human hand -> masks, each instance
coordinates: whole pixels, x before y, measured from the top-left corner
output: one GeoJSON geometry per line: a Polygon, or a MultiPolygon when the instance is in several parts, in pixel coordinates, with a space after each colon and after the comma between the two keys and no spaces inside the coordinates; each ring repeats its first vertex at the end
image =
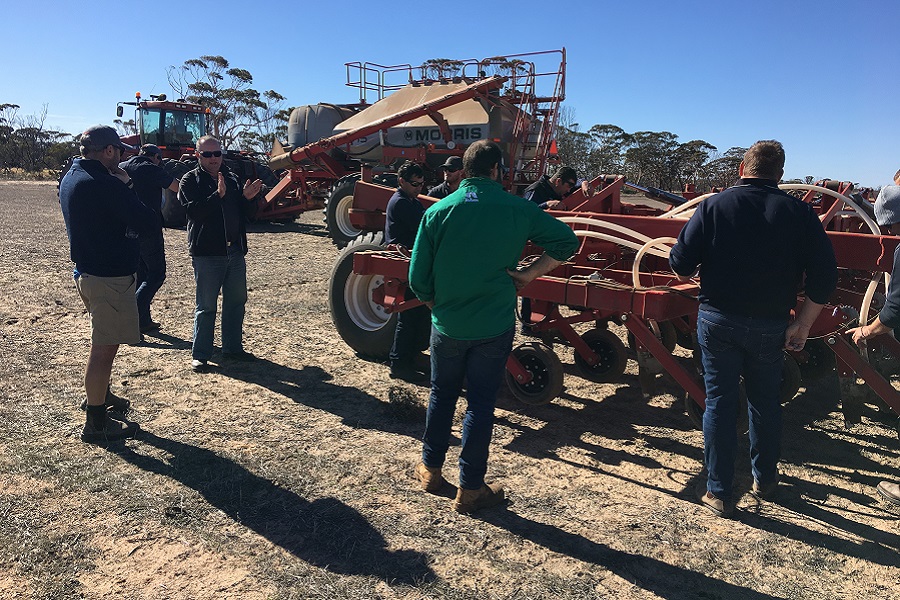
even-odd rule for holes
{"type": "Polygon", "coordinates": [[[558,207],[561,203],[561,201],[555,200],[549,200],[545,203],[548,209],[554,209],[558,207]]]}
{"type": "Polygon", "coordinates": [[[217,190],[218,194],[222,199],[226,195],[227,191],[224,174],[220,171],[218,174],[218,179],[217,190]]]}
{"type": "Polygon", "coordinates": [[[865,347],[865,341],[869,335],[864,332],[865,326],[861,326],[859,327],[852,328],[846,331],[846,334],[851,336],[853,342],[859,347],[865,347]]]}
{"type": "Polygon", "coordinates": [[[594,189],[590,182],[587,179],[583,180],[581,185],[581,189],[585,197],[590,197],[594,194],[594,189]]]}
{"type": "Polygon", "coordinates": [[[119,179],[122,183],[127,184],[131,179],[127,172],[125,171],[117,165],[108,169],[111,175],[112,175],[119,179]]]}
{"type": "Polygon", "coordinates": [[[248,180],[244,183],[243,191],[244,198],[249,200],[253,198],[260,192],[262,185],[261,180],[257,179],[252,182],[248,180]]]}
{"type": "Polygon", "coordinates": [[[803,325],[797,321],[795,321],[788,326],[785,335],[785,341],[784,348],[785,350],[797,352],[803,349],[809,334],[809,327],[803,325]]]}

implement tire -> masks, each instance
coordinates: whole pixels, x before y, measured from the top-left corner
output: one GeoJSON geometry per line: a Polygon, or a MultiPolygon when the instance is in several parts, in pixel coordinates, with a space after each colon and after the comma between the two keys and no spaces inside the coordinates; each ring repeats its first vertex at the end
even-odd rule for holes
{"type": "Polygon", "coordinates": [[[372,300],[372,292],[384,281],[381,275],[359,275],[353,272],[353,255],[358,252],[369,250],[379,250],[383,248],[383,234],[379,232],[370,232],[352,241],[340,254],[335,262],[330,276],[328,296],[330,313],[335,327],[342,339],[354,350],[361,355],[377,359],[387,359],[393,342],[398,314],[385,312],[383,308],[372,300]]]}
{"type": "Polygon", "coordinates": [[[345,248],[349,243],[357,238],[362,232],[354,227],[349,220],[349,211],[352,206],[355,183],[361,179],[357,173],[341,179],[335,185],[326,203],[325,212],[327,229],[333,243],[339,248],[345,248]]]}

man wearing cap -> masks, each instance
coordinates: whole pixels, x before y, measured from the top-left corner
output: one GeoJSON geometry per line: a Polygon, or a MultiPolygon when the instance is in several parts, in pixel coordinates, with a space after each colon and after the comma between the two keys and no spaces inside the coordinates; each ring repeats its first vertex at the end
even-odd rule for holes
{"type": "MultiPolygon", "coordinates": [[[[425,305],[399,312],[392,347],[390,353],[390,378],[399,379],[415,384],[425,384],[428,380],[428,358],[421,352],[429,346],[430,326],[430,311],[425,305]]],[[[424,182],[424,172],[421,166],[413,162],[407,161],[398,169],[398,188],[389,201],[385,212],[386,220],[384,238],[385,244],[397,244],[412,251],[421,219],[425,209],[419,200],[418,196],[424,182]]],[[[405,295],[405,300],[414,300],[415,296],[408,288],[405,295]]]]}
{"type": "Polygon", "coordinates": [[[245,256],[247,252],[246,222],[255,216],[262,183],[259,179],[241,184],[236,174],[223,164],[221,141],[211,136],[203,136],[198,140],[195,153],[200,164],[182,177],[179,189],[179,199],[186,211],[189,252],[192,258],[196,288],[196,299],[191,368],[196,372],[205,372],[213,352],[213,342],[218,296],[222,294],[221,342],[223,359],[250,361],[256,358],[243,348],[242,331],[247,293],[245,256]]]}
{"type": "Polygon", "coordinates": [[[121,142],[116,131],[111,127],[99,125],[88,129],[81,135],[81,157],[75,159],[60,184],[60,203],[70,244],[70,255],[75,264],[74,275],[76,287],[91,318],[91,347],[85,372],[86,422],[81,437],[82,441],[100,443],[133,437],[139,428],[137,424],[126,420],[122,413],[128,409],[128,401],[108,394],[112,365],[120,344],[138,344],[141,335],[135,298],[136,282],[135,274],[139,260],[139,246],[136,233],[152,230],[154,213],[139,200],[130,177],[119,165],[123,149],[134,149],[121,142]]]}
{"type": "Polygon", "coordinates": [[[562,166],[551,176],[543,175],[535,182],[528,187],[523,194],[524,198],[538,204],[543,210],[555,208],[563,197],[571,193],[577,186],[578,178],[575,170],[568,166],[562,166]]]}
{"type": "Polygon", "coordinates": [[[134,183],[134,188],[139,198],[146,206],[154,211],[153,228],[139,235],[140,253],[140,260],[137,272],[137,286],[136,296],[141,334],[160,329],[160,324],[151,318],[150,307],[153,298],[165,281],[166,271],[163,231],[164,223],[161,210],[161,190],[168,189],[177,194],[179,182],[161,168],[162,156],[161,150],[154,144],[144,144],[138,154],[121,163],[120,167],[129,175],[134,183]]]}
{"type": "Polygon", "coordinates": [[[427,195],[434,198],[441,199],[447,196],[458,189],[459,185],[463,178],[463,167],[462,158],[458,156],[450,156],[439,168],[444,171],[444,181],[440,184],[429,189],[427,195]]]}
{"type": "MultiPolygon", "coordinates": [[[[874,321],[866,325],[850,329],[847,333],[859,347],[865,347],[867,339],[889,333],[900,328],[900,244],[895,251],[891,278],[884,306],[874,321]]],[[[884,186],[880,191],[875,203],[875,215],[878,225],[889,228],[890,235],[900,235],[900,169],[894,176],[895,185],[884,186]]],[[[887,501],[900,506],[900,484],[883,480],[877,486],[878,493],[887,501]]]]}

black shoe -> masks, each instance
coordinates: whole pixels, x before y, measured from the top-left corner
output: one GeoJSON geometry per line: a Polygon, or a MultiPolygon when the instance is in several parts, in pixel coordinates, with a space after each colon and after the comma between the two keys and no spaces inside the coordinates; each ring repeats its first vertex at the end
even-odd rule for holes
{"type": "Polygon", "coordinates": [[[237,352],[225,352],[223,351],[222,355],[223,359],[234,361],[246,362],[250,362],[255,361],[257,357],[251,353],[242,349],[241,351],[237,352]]]}
{"type": "Polygon", "coordinates": [[[161,329],[161,323],[157,322],[151,320],[148,324],[140,326],[140,331],[142,334],[157,331],[161,329]]]}
{"type": "Polygon", "coordinates": [[[390,370],[390,379],[399,379],[415,385],[427,385],[430,381],[430,377],[423,372],[407,366],[392,366],[390,370]]]}
{"type": "MultiPolygon", "coordinates": [[[[130,409],[130,400],[118,396],[112,393],[108,387],[104,404],[104,405],[107,410],[117,412],[123,414],[127,413],[130,409]]],[[[86,410],[87,404],[86,399],[80,403],[80,410],[86,410]]]]}
{"type": "Polygon", "coordinates": [[[124,419],[119,419],[115,418],[110,415],[106,415],[105,421],[98,427],[89,416],[86,422],[81,435],[81,441],[89,443],[105,443],[123,440],[128,438],[132,438],[136,436],[140,428],[138,424],[124,419]]]}
{"type": "Polygon", "coordinates": [[[191,363],[191,370],[198,373],[205,373],[208,369],[208,362],[205,360],[193,359],[191,363]]]}

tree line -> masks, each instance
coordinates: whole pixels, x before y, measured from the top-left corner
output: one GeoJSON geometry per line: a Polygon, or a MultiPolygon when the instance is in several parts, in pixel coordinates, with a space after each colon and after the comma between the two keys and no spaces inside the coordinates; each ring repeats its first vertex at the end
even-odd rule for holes
{"type": "MultiPolygon", "coordinates": [[[[574,110],[566,106],[561,112],[557,137],[558,153],[561,163],[574,167],[580,176],[593,177],[602,174],[624,175],[627,181],[644,186],[673,191],[683,190],[687,184],[693,184],[698,192],[704,193],[731,186],[738,177],[738,168],[748,148],[734,146],[722,152],[704,140],[679,141],[677,135],[670,132],[640,131],[629,133],[614,124],[597,124],[582,132],[578,123],[574,122],[574,110]]],[[[792,179],[785,183],[812,183],[816,177],[807,176],[802,179],[792,179]]]]}

